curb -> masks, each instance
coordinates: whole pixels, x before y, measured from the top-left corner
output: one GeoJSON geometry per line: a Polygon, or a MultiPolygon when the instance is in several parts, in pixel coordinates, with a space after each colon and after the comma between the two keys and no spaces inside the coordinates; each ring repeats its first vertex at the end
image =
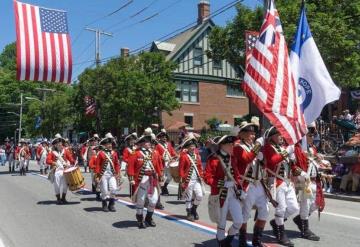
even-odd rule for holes
{"type": "Polygon", "coordinates": [[[350,196],[335,194],[324,193],[325,198],[340,200],[347,201],[356,202],[360,202],[360,196],[350,196]]]}

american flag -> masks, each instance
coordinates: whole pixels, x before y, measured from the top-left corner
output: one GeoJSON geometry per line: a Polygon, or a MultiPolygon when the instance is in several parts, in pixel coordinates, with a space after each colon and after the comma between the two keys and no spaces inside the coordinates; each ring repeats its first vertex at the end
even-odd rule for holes
{"type": "Polygon", "coordinates": [[[246,55],[246,59],[245,68],[249,62],[249,61],[251,57],[253,48],[255,48],[255,45],[257,40],[259,36],[259,32],[253,31],[245,31],[246,55]]]}
{"type": "Polygon", "coordinates": [[[94,99],[90,96],[85,96],[84,100],[85,104],[85,115],[90,116],[91,116],[95,115],[96,111],[96,103],[94,99]]]}
{"type": "Polygon", "coordinates": [[[17,80],[45,81],[70,83],[72,72],[72,57],[70,37],[68,32],[67,13],[60,10],[54,10],[14,1],[15,16],[16,22],[17,44],[17,80]]]}
{"type": "Polygon", "coordinates": [[[289,62],[288,51],[279,16],[273,1],[271,1],[263,24],[260,31],[259,39],[257,40],[248,65],[246,68],[246,73],[244,78],[243,89],[254,103],[278,130],[289,144],[293,144],[297,142],[305,135],[306,127],[303,114],[300,108],[297,85],[294,80],[289,62]]]}

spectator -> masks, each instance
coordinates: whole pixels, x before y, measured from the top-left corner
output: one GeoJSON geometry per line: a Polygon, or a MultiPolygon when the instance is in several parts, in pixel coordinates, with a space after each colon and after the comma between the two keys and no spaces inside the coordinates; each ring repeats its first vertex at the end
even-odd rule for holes
{"type": "Polygon", "coordinates": [[[353,119],[353,115],[351,115],[349,110],[347,109],[343,111],[344,115],[344,119],[348,121],[352,121],[353,119]]]}
{"type": "Polygon", "coordinates": [[[351,165],[353,166],[351,167],[349,173],[343,176],[341,181],[340,190],[342,192],[346,192],[346,190],[348,183],[352,181],[352,191],[353,193],[357,192],[359,184],[360,174],[360,162],[356,163],[358,164],[351,165]]]}
{"type": "Polygon", "coordinates": [[[6,159],[6,155],[5,150],[3,146],[0,146],[0,165],[3,166],[5,165],[6,159]]]}
{"type": "Polygon", "coordinates": [[[354,119],[354,124],[355,124],[357,129],[359,130],[360,128],[360,110],[359,108],[356,112],[354,119]]]}

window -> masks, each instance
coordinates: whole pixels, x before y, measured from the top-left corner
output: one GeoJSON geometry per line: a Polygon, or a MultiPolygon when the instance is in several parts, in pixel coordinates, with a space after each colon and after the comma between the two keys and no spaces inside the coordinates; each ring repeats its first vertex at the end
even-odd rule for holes
{"type": "Polygon", "coordinates": [[[244,92],[241,90],[240,85],[241,84],[231,84],[227,85],[227,96],[236,96],[234,97],[244,96],[244,92]]]}
{"type": "Polygon", "coordinates": [[[203,62],[203,52],[202,48],[198,47],[199,48],[195,48],[193,52],[193,56],[194,66],[202,66],[203,62]]]}
{"type": "Polygon", "coordinates": [[[193,127],[193,116],[187,115],[189,116],[184,116],[184,122],[190,126],[188,127],[193,127]]]}
{"type": "Polygon", "coordinates": [[[198,102],[198,82],[188,81],[177,81],[176,84],[176,97],[179,101],[184,102],[192,102],[194,103],[198,102]]]}
{"type": "Polygon", "coordinates": [[[213,60],[213,68],[218,69],[222,69],[222,60],[215,60],[217,59],[213,60]]]}

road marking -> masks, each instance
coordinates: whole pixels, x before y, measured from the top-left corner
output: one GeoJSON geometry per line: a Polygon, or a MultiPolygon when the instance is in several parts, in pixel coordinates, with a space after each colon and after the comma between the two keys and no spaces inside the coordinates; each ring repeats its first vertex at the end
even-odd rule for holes
{"type": "Polygon", "coordinates": [[[5,247],[5,246],[1,238],[0,239],[0,247],[5,247]]]}
{"type": "Polygon", "coordinates": [[[359,217],[355,217],[346,215],[339,214],[328,212],[322,212],[322,214],[330,215],[332,216],[344,218],[349,219],[356,220],[360,221],[360,218],[359,217]]]}

